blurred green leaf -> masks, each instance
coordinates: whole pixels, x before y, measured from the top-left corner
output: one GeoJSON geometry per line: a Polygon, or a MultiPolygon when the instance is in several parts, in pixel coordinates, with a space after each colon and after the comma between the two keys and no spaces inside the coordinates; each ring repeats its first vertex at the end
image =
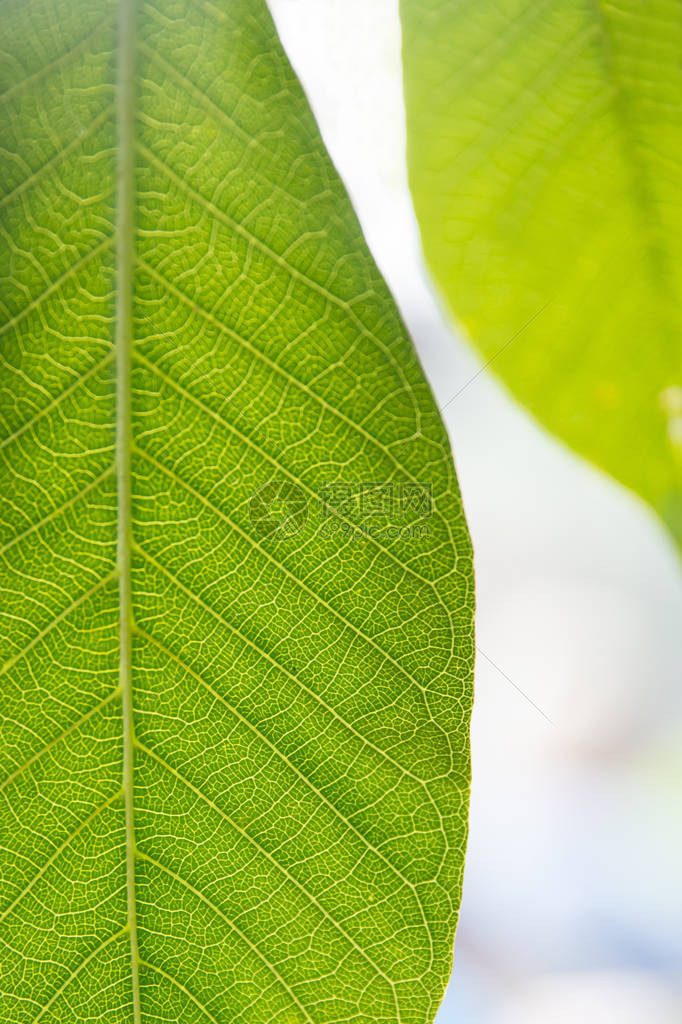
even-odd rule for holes
{"type": "Polygon", "coordinates": [[[217,1024],[421,1024],[432,1019],[449,976],[466,838],[473,633],[472,552],[446,434],[398,313],[375,265],[262,1],[160,0],[4,0],[0,74],[0,275],[2,282],[0,413],[0,698],[0,1020],[5,1024],[213,1022],[217,1024]]]}
{"type": "Polygon", "coordinates": [[[682,6],[670,0],[556,0],[401,0],[409,175],[427,261],[451,309],[494,370],[541,421],[568,444],[646,498],[682,542],[682,62],[682,6]]]}

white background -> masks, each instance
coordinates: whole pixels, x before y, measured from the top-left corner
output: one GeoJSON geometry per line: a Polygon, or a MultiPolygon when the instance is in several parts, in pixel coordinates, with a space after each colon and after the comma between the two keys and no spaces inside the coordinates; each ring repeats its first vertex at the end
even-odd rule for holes
{"type": "Polygon", "coordinates": [[[397,0],[269,0],[285,46],[306,89],[332,157],[347,186],[370,245],[400,307],[439,405],[449,430],[476,555],[479,647],[474,718],[471,830],[454,974],[436,1024],[680,1024],[682,1009],[682,573],[671,545],[649,511],[635,498],[544,434],[486,371],[448,320],[426,281],[406,180],[397,0]]]}

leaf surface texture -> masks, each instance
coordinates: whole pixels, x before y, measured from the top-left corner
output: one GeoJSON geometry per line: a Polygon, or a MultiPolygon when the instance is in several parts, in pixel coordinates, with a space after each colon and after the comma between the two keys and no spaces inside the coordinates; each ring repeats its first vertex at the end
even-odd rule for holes
{"type": "Polygon", "coordinates": [[[417,1023],[432,1020],[449,974],[466,836],[474,601],[471,552],[447,438],[401,320],[364,244],[357,222],[262,2],[171,0],[119,5],[108,0],[7,0],[2,9],[0,259],[0,487],[2,740],[0,755],[0,1019],[8,1024],[83,1022],[256,1024],[417,1023]],[[356,508],[358,486],[400,505],[391,515],[356,508]],[[410,501],[427,493],[431,514],[410,513],[410,501]]]}

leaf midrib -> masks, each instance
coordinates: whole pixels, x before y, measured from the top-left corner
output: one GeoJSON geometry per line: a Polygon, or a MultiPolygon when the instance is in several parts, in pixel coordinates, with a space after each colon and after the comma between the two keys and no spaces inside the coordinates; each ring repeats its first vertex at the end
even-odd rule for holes
{"type": "Polygon", "coordinates": [[[135,0],[120,0],[117,51],[116,111],[117,131],[115,348],[116,362],[116,445],[115,450],[117,485],[117,567],[119,582],[119,619],[120,639],[119,680],[122,698],[123,768],[122,786],[125,810],[126,850],[127,926],[130,942],[133,1024],[141,1024],[135,884],[135,846],[133,773],[135,748],[131,659],[132,607],[131,600],[131,554],[132,532],[131,495],[131,364],[134,243],[134,92],[135,0]]]}
{"type": "Polygon", "coordinates": [[[596,25],[603,76],[613,91],[611,109],[620,144],[622,161],[625,167],[633,200],[633,207],[640,223],[640,232],[652,293],[660,299],[655,304],[656,315],[663,333],[672,339],[675,334],[668,312],[674,302],[666,266],[667,258],[664,247],[660,243],[660,217],[652,190],[651,182],[640,155],[640,141],[630,109],[631,101],[627,89],[618,73],[607,15],[602,0],[587,0],[596,25]]]}

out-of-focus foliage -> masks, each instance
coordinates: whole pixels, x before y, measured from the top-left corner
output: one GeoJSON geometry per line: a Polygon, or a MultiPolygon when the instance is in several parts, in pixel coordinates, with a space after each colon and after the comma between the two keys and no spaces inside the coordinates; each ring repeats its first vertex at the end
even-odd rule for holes
{"type": "Polygon", "coordinates": [[[682,22],[682,7],[674,0],[557,0],[401,0],[410,181],[428,263],[454,314],[499,375],[542,422],[567,443],[643,496],[682,541],[682,22]]]}

